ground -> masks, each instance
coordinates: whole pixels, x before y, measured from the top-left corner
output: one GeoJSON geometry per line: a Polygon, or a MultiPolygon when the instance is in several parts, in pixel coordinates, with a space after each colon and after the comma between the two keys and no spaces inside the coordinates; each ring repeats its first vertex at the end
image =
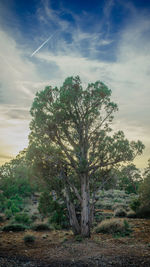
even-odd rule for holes
{"type": "Polygon", "coordinates": [[[0,266],[5,267],[11,267],[34,266],[40,267],[55,266],[145,266],[150,266],[150,219],[127,219],[132,226],[133,231],[131,235],[127,237],[113,237],[112,235],[100,234],[92,234],[90,239],[86,239],[80,242],[76,241],[71,231],[52,231],[36,232],[28,229],[26,232],[20,232],[16,233],[12,232],[4,233],[6,232],[0,232],[0,266]],[[33,234],[36,238],[34,244],[25,245],[23,238],[26,234],[33,234]]]}

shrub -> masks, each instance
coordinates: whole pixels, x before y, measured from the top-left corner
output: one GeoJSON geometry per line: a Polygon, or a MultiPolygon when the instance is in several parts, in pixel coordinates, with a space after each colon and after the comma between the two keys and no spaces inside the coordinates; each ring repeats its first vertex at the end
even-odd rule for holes
{"type": "Polygon", "coordinates": [[[83,237],[80,235],[76,235],[75,237],[75,241],[82,242],[83,241],[83,237]]]}
{"type": "Polygon", "coordinates": [[[6,232],[11,231],[16,232],[23,231],[28,228],[24,225],[22,224],[10,224],[5,226],[1,229],[6,232]]]}
{"type": "Polygon", "coordinates": [[[1,193],[0,194],[0,212],[3,212],[5,208],[5,203],[6,199],[4,195],[1,193]]]}
{"type": "Polygon", "coordinates": [[[38,208],[40,213],[45,216],[46,215],[50,214],[52,211],[56,209],[56,200],[55,202],[49,192],[45,191],[47,192],[43,192],[40,197],[39,201],[39,205],[38,208]]]}
{"type": "Polygon", "coordinates": [[[105,220],[101,222],[99,226],[95,229],[96,233],[114,234],[120,234],[122,236],[129,235],[129,234],[131,231],[128,223],[125,219],[124,221],[116,219],[112,219],[108,220],[105,220]]]}
{"type": "Polygon", "coordinates": [[[31,235],[25,235],[23,239],[26,244],[29,243],[34,243],[35,241],[35,236],[31,235]]]}
{"type": "Polygon", "coordinates": [[[28,226],[31,222],[31,220],[27,213],[17,213],[15,216],[15,221],[19,223],[27,224],[28,226]]]}
{"type": "Polygon", "coordinates": [[[34,221],[35,221],[40,217],[36,214],[32,214],[31,216],[31,220],[34,221]]]}
{"type": "Polygon", "coordinates": [[[31,187],[29,179],[27,177],[21,178],[23,177],[17,177],[15,172],[15,177],[5,177],[1,179],[1,190],[3,190],[4,194],[7,198],[9,198],[13,196],[17,195],[24,196],[22,197],[30,196],[33,190],[31,187]]]}
{"type": "Polygon", "coordinates": [[[136,213],[134,211],[130,210],[131,211],[127,212],[127,218],[136,218],[136,213]]]}
{"type": "Polygon", "coordinates": [[[4,222],[5,220],[4,214],[0,214],[0,222],[4,222]]]}
{"type": "Polygon", "coordinates": [[[6,209],[5,212],[6,219],[10,219],[12,216],[12,211],[10,209],[6,209]]]}
{"type": "Polygon", "coordinates": [[[130,207],[133,211],[137,212],[139,208],[141,203],[140,202],[139,198],[135,198],[131,201],[130,206],[130,207]]]}
{"type": "Polygon", "coordinates": [[[96,222],[100,222],[104,220],[105,218],[105,216],[101,214],[95,214],[95,218],[96,222]]]}
{"type": "Polygon", "coordinates": [[[68,218],[67,217],[65,213],[66,213],[64,209],[65,207],[64,205],[59,203],[58,201],[54,200],[53,199],[49,192],[43,192],[41,195],[38,208],[40,213],[45,216],[45,215],[49,215],[50,216],[49,221],[50,224],[53,224],[60,225],[62,229],[63,227],[64,229],[68,228],[69,224],[68,218]]]}
{"type": "Polygon", "coordinates": [[[49,223],[51,224],[55,224],[60,225],[62,229],[67,229],[69,226],[69,222],[67,216],[65,215],[63,210],[61,208],[59,212],[58,211],[54,211],[52,215],[49,219],[49,223]]]}
{"type": "Polygon", "coordinates": [[[16,203],[12,203],[11,210],[13,214],[18,213],[16,212],[20,212],[20,208],[19,207],[14,204],[16,203]]]}
{"type": "Polygon", "coordinates": [[[61,225],[60,225],[56,223],[52,223],[51,225],[50,223],[50,229],[55,230],[62,230],[62,229],[61,225]]]}
{"type": "Polygon", "coordinates": [[[114,216],[117,217],[125,217],[126,215],[126,211],[124,209],[120,208],[116,209],[114,212],[114,216]]]}
{"type": "Polygon", "coordinates": [[[18,212],[20,212],[20,211],[22,208],[23,201],[22,198],[21,198],[17,195],[14,196],[10,198],[9,199],[5,198],[5,202],[3,203],[3,207],[4,213],[6,210],[10,210],[12,214],[14,214],[18,212]]]}
{"type": "Polygon", "coordinates": [[[139,193],[140,207],[138,207],[138,209],[136,211],[138,217],[147,218],[147,217],[150,218],[150,160],[149,162],[149,166],[146,171],[145,173],[145,177],[141,185],[140,184],[139,193]]]}
{"type": "Polygon", "coordinates": [[[126,209],[127,207],[127,205],[122,203],[118,204],[120,203],[116,203],[112,206],[114,207],[112,208],[114,211],[118,209],[126,209]]]}
{"type": "Polygon", "coordinates": [[[32,227],[33,230],[36,231],[45,231],[50,230],[50,226],[49,228],[48,224],[40,223],[42,224],[34,224],[32,227]]]}

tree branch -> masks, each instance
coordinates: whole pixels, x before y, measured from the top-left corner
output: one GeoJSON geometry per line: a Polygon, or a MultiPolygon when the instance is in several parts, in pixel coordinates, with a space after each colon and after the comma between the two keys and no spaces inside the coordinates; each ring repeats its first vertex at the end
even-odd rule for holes
{"type": "Polygon", "coordinates": [[[113,110],[112,108],[111,112],[108,113],[108,114],[96,128],[90,133],[89,138],[90,139],[93,134],[99,129],[108,118],[111,114],[112,114],[113,110]]]}
{"type": "Polygon", "coordinates": [[[73,190],[80,203],[82,203],[82,199],[77,189],[69,180],[68,178],[67,181],[70,186],[73,190]]]}
{"type": "Polygon", "coordinates": [[[68,153],[68,150],[65,146],[61,141],[60,136],[59,138],[58,133],[56,133],[57,140],[56,140],[59,145],[66,155],[70,162],[72,167],[73,167],[76,172],[77,172],[76,163],[72,156],[68,153]]]}

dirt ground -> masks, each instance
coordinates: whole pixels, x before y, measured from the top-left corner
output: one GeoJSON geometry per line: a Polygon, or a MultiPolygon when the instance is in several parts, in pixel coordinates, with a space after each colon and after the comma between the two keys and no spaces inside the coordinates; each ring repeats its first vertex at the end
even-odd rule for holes
{"type": "Polygon", "coordinates": [[[150,266],[150,220],[142,219],[128,219],[128,221],[132,226],[133,231],[129,237],[119,237],[115,238],[111,235],[101,234],[92,234],[90,239],[86,239],[81,242],[76,242],[71,231],[49,231],[37,232],[29,230],[22,232],[15,233],[13,232],[0,232],[0,267],[11,267],[34,266],[40,267],[55,266],[128,266],[150,266]],[[34,243],[26,245],[24,242],[23,237],[27,234],[33,234],[36,238],[34,243]]]}

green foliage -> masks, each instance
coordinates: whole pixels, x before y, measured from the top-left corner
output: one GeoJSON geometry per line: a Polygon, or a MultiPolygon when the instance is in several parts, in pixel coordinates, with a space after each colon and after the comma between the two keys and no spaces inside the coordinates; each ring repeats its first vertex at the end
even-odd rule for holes
{"type": "Polygon", "coordinates": [[[14,215],[17,213],[21,212],[23,210],[24,200],[27,197],[31,196],[32,192],[34,192],[35,188],[30,182],[29,175],[29,167],[26,160],[26,151],[22,151],[16,158],[0,167],[0,186],[2,193],[0,193],[0,212],[6,213],[5,214],[7,219],[9,219],[14,215]]]}
{"type": "Polygon", "coordinates": [[[10,209],[6,209],[5,212],[6,219],[10,219],[13,215],[11,210],[10,209]]]}
{"type": "Polygon", "coordinates": [[[21,212],[23,213],[19,213],[15,214],[15,217],[14,218],[17,223],[22,223],[26,225],[27,225],[31,224],[31,219],[27,213],[21,212]]]}
{"type": "Polygon", "coordinates": [[[74,239],[76,240],[74,241],[81,242],[83,241],[83,237],[80,235],[76,235],[74,239]]]}
{"type": "Polygon", "coordinates": [[[60,224],[55,223],[51,223],[51,219],[48,220],[48,221],[52,230],[62,230],[62,228],[60,224]]]}
{"type": "Polygon", "coordinates": [[[12,203],[11,208],[12,213],[14,214],[18,212],[20,212],[20,208],[15,205],[15,203],[12,203]]]}
{"type": "Polygon", "coordinates": [[[150,174],[147,174],[143,181],[143,182],[140,187],[139,192],[140,197],[141,205],[147,207],[145,206],[149,207],[148,206],[150,207],[150,174]]]}
{"type": "Polygon", "coordinates": [[[140,200],[138,199],[140,198],[135,198],[131,201],[130,206],[130,208],[135,212],[137,212],[138,211],[141,204],[140,200]]]}
{"type": "Polygon", "coordinates": [[[146,217],[150,218],[150,159],[148,162],[148,166],[145,170],[144,175],[144,179],[139,188],[139,202],[140,204],[137,210],[136,211],[137,216],[140,217],[146,217]]]}
{"type": "Polygon", "coordinates": [[[22,198],[18,197],[18,195],[15,196],[9,199],[5,198],[5,202],[3,204],[3,211],[5,214],[7,219],[11,218],[14,214],[19,213],[22,208],[22,198]]]}
{"type": "Polygon", "coordinates": [[[26,150],[24,150],[19,153],[16,158],[7,163],[0,167],[0,187],[3,192],[3,194],[6,198],[10,198],[16,195],[23,197],[26,197],[31,195],[35,190],[35,186],[30,180],[32,175],[30,172],[30,168],[31,162],[28,161],[26,157],[26,150]]]}
{"type": "Polygon", "coordinates": [[[0,222],[4,222],[5,219],[3,215],[0,214],[0,222]]]}
{"type": "Polygon", "coordinates": [[[133,193],[137,194],[138,193],[138,189],[142,181],[142,179],[141,174],[139,168],[138,170],[134,164],[129,164],[128,166],[122,167],[118,175],[119,175],[119,186],[120,190],[125,190],[125,192],[129,194],[133,193]]]}
{"type": "Polygon", "coordinates": [[[14,214],[18,212],[20,212],[20,211],[22,208],[23,202],[22,198],[17,195],[14,195],[16,196],[12,196],[11,198],[5,198],[5,202],[3,204],[3,209],[6,215],[7,214],[14,214]]]}
{"type": "Polygon", "coordinates": [[[116,219],[111,219],[109,220],[105,220],[101,222],[99,226],[95,229],[96,233],[113,234],[119,234],[121,236],[125,236],[130,234],[131,230],[129,225],[127,221],[125,219],[124,221],[116,219]]]}
{"type": "Polygon", "coordinates": [[[38,214],[32,214],[31,216],[31,220],[34,221],[35,221],[39,218],[38,214]]]}
{"type": "Polygon", "coordinates": [[[34,224],[32,227],[33,230],[36,231],[46,231],[50,230],[50,228],[48,224],[42,223],[38,223],[40,224],[34,224]]]}
{"type": "MultiPolygon", "coordinates": [[[[37,93],[31,108],[31,112],[32,120],[30,124],[31,132],[29,138],[28,157],[32,163],[35,175],[44,179],[51,190],[55,190],[60,198],[65,195],[68,202],[67,208],[71,204],[79,206],[81,212],[83,207],[81,201],[83,192],[81,190],[84,179],[86,184],[87,193],[90,197],[99,187],[100,183],[100,178],[99,173],[107,169],[111,169],[115,164],[132,161],[136,155],[141,155],[145,146],[139,141],[135,142],[133,141],[129,142],[122,131],[119,131],[110,136],[111,129],[110,125],[112,122],[114,113],[118,110],[117,105],[111,101],[111,91],[103,82],[99,81],[88,84],[87,88],[83,88],[79,76],[75,77],[68,77],[60,88],[48,86],[43,90],[37,93]],[[67,192],[66,196],[64,192],[67,192]]],[[[60,221],[57,211],[53,216],[55,221],[60,221]]],[[[83,217],[83,211],[80,216],[83,217]]],[[[86,208],[89,207],[87,202],[86,208]]]]}
{"type": "Polygon", "coordinates": [[[51,196],[49,192],[43,192],[41,195],[39,202],[39,206],[38,208],[41,214],[45,215],[49,215],[49,223],[55,225],[55,227],[58,226],[60,226],[60,228],[67,228],[69,224],[67,216],[66,217],[65,207],[64,205],[59,203],[58,201],[54,200],[53,199],[52,194],[51,196]]]}
{"type": "Polygon", "coordinates": [[[25,235],[23,239],[25,243],[25,244],[29,244],[34,243],[36,238],[34,237],[36,236],[31,235],[27,234],[29,235],[25,235]]]}
{"type": "Polygon", "coordinates": [[[3,230],[1,231],[8,232],[10,231],[15,232],[23,231],[28,228],[24,225],[22,224],[9,224],[5,226],[1,229],[3,230]]]}
{"type": "Polygon", "coordinates": [[[17,177],[11,178],[13,177],[6,177],[2,179],[0,183],[1,187],[2,191],[3,189],[4,194],[7,198],[12,197],[15,195],[21,196],[24,197],[31,195],[32,191],[30,184],[28,179],[24,178],[17,177]]]}
{"type": "Polygon", "coordinates": [[[100,216],[97,212],[95,215],[95,218],[96,222],[100,222],[105,219],[105,216],[101,214],[100,216]]]}
{"type": "Polygon", "coordinates": [[[46,191],[42,193],[40,197],[39,202],[38,209],[41,214],[45,216],[49,215],[52,212],[59,207],[59,205],[55,200],[54,202],[52,195],[48,192],[46,191]]]}
{"type": "Polygon", "coordinates": [[[5,208],[5,205],[6,199],[3,193],[0,193],[0,212],[3,212],[5,208]]]}
{"type": "Polygon", "coordinates": [[[136,142],[130,142],[125,138],[124,134],[121,130],[112,136],[108,135],[111,130],[109,126],[113,119],[114,112],[118,110],[117,105],[110,101],[111,91],[105,84],[100,81],[88,84],[86,89],[82,87],[80,77],[68,77],[60,88],[48,86],[43,90],[37,93],[31,108],[31,114],[33,119],[30,125],[31,132],[30,137],[30,145],[28,150],[28,154],[36,166],[37,173],[39,173],[48,180],[49,179],[56,177],[65,164],[71,161],[71,168],[75,169],[76,174],[81,174],[84,172],[89,172],[89,165],[91,170],[94,168],[93,180],[96,179],[96,171],[97,171],[106,166],[111,166],[120,162],[132,161],[136,154],[141,154],[143,150],[144,146],[140,141],[136,142]],[[97,161],[96,168],[94,162],[97,161]],[[86,153],[83,154],[83,149],[86,153]],[[89,156],[87,157],[87,151],[89,156]]]}
{"type": "Polygon", "coordinates": [[[49,222],[50,224],[54,224],[58,225],[63,229],[65,229],[69,227],[69,222],[67,216],[65,215],[63,210],[59,210],[61,211],[54,211],[52,216],[49,218],[49,222]]]}

